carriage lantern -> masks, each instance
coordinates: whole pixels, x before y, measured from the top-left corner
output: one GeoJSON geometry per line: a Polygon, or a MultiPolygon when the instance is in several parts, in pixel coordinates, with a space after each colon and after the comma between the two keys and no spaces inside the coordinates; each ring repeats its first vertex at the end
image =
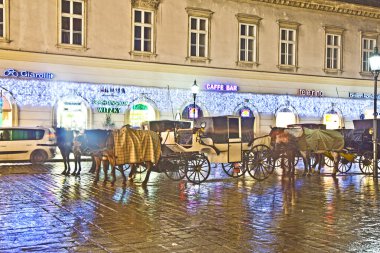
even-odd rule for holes
{"type": "Polygon", "coordinates": [[[196,108],[196,97],[199,91],[199,87],[196,82],[196,80],[194,80],[194,84],[192,85],[191,89],[193,96],[193,107],[194,113],[193,120],[195,120],[195,118],[196,112],[195,114],[196,108]]]}
{"type": "Polygon", "coordinates": [[[369,57],[369,60],[370,68],[374,76],[374,108],[373,135],[373,169],[374,175],[373,173],[374,178],[377,178],[378,174],[377,163],[378,154],[377,139],[377,81],[380,71],[380,56],[378,52],[378,48],[376,47],[375,46],[373,54],[369,57]]]}

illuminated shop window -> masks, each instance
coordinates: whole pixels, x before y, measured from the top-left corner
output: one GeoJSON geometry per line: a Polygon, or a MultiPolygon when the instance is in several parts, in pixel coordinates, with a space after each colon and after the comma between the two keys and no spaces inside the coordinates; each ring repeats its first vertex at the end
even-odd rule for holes
{"type": "Polygon", "coordinates": [[[82,101],[63,100],[58,102],[57,111],[57,127],[61,127],[71,129],[81,130],[87,128],[88,116],[88,109],[84,102],[82,101]]]}
{"type": "Polygon", "coordinates": [[[11,127],[12,125],[12,108],[10,103],[5,96],[4,96],[0,98],[0,127],[11,127]]]}
{"type": "Polygon", "coordinates": [[[364,110],[364,119],[371,119],[375,118],[373,116],[374,110],[369,108],[368,108],[364,110]]]}
{"type": "Polygon", "coordinates": [[[287,108],[284,108],[277,112],[276,117],[276,127],[287,127],[287,126],[292,124],[296,124],[296,117],[295,113],[294,113],[287,108]]]}
{"type": "Polygon", "coordinates": [[[144,102],[138,102],[133,104],[130,110],[129,117],[129,124],[133,127],[138,128],[140,127],[142,122],[156,120],[156,113],[154,107],[148,103],[144,102]]]}
{"type": "Polygon", "coordinates": [[[251,111],[252,110],[246,107],[244,107],[240,109],[239,112],[239,116],[244,117],[253,117],[253,112],[251,111]]]}
{"type": "Polygon", "coordinates": [[[202,109],[198,106],[196,104],[195,109],[193,104],[186,106],[182,113],[182,119],[193,119],[203,117],[203,113],[202,109]]]}
{"type": "Polygon", "coordinates": [[[341,123],[340,125],[341,120],[340,116],[335,112],[334,111],[330,111],[330,112],[324,114],[323,123],[324,124],[326,125],[326,129],[337,129],[341,128],[341,123]]]}

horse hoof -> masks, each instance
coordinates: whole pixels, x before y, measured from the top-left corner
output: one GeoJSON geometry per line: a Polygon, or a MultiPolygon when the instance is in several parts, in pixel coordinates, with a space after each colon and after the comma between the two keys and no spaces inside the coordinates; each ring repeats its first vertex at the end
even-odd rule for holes
{"type": "Polygon", "coordinates": [[[70,174],[73,176],[76,176],[76,173],[74,172],[70,174]]]}

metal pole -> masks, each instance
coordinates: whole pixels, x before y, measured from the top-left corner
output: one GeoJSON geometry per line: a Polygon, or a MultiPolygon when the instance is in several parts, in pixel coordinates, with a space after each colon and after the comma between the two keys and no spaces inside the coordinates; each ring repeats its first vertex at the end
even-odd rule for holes
{"type": "Polygon", "coordinates": [[[193,101],[194,99],[193,107],[194,111],[193,112],[193,121],[195,121],[196,109],[196,95],[198,94],[194,93],[193,94],[193,101]]]}
{"type": "Polygon", "coordinates": [[[377,161],[378,157],[378,149],[377,142],[378,144],[377,135],[377,78],[378,80],[379,71],[375,71],[374,76],[374,112],[373,131],[373,177],[377,179],[378,175],[377,161]]]}

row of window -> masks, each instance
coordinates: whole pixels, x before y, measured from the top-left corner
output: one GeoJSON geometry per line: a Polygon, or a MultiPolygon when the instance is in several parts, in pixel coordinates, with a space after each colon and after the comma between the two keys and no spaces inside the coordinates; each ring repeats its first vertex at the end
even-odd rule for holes
{"type": "MultiPolygon", "coordinates": [[[[64,46],[85,47],[85,0],[60,0],[59,8],[60,12],[59,27],[60,27],[59,38],[59,45],[64,46]]],[[[207,61],[209,57],[210,20],[213,12],[204,9],[186,8],[189,15],[189,23],[188,34],[189,38],[188,49],[188,56],[195,59],[207,61]]],[[[239,64],[257,64],[258,60],[258,45],[257,41],[258,35],[258,30],[261,18],[254,15],[238,14],[239,43],[238,41],[239,53],[238,60],[239,64]]],[[[154,42],[155,10],[147,10],[134,8],[132,13],[133,27],[132,33],[133,39],[133,52],[138,53],[155,54],[154,42]]],[[[297,68],[298,29],[300,24],[283,20],[279,20],[280,31],[279,36],[279,68],[289,70],[297,68]]],[[[325,65],[324,67],[326,72],[338,72],[342,70],[342,38],[344,29],[337,27],[324,27],[325,31],[325,65]]],[[[377,33],[362,33],[361,46],[361,72],[370,72],[368,57],[373,50],[377,43],[377,33]]],[[[8,33],[7,28],[8,4],[9,0],[0,0],[0,37],[7,39],[8,33]]]]}

